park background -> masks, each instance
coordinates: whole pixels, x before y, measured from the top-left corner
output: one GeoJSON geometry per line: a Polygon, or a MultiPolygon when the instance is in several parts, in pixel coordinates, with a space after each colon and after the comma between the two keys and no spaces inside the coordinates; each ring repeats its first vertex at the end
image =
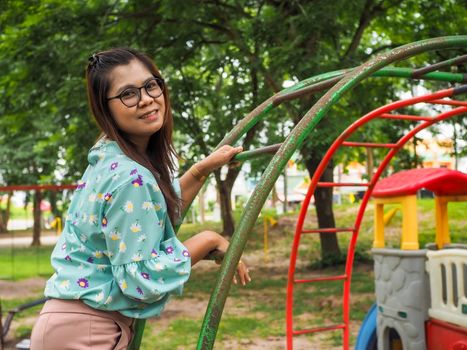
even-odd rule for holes
{"type": "MultiPolygon", "coordinates": [[[[180,155],[180,173],[207,155],[239,120],[274,93],[316,74],[355,66],[384,51],[413,41],[439,36],[461,34],[466,25],[467,11],[463,1],[366,0],[354,1],[2,1],[0,11],[0,185],[69,184],[77,181],[86,165],[87,152],[99,135],[90,115],[85,95],[84,70],[90,54],[109,47],[126,46],[140,49],[154,58],[169,86],[175,121],[174,139],[180,155]]],[[[280,179],[267,204],[245,253],[254,271],[255,283],[244,291],[234,287],[223,320],[218,342],[219,348],[256,348],[261,346],[283,348],[284,330],[284,309],[272,307],[283,304],[291,236],[297,216],[296,205],[284,204],[284,181],[280,179]],[[264,216],[278,222],[270,231],[269,252],[265,254],[262,237],[264,216]]],[[[0,235],[11,241],[0,249],[2,308],[6,310],[40,296],[44,281],[51,272],[48,262],[51,246],[39,247],[41,234],[56,237],[56,227],[49,229],[52,215],[60,218],[66,209],[71,191],[14,193],[22,202],[18,208],[11,192],[0,194],[0,235]],[[17,248],[10,238],[22,236],[33,237],[34,248],[17,248]],[[33,220],[22,230],[7,230],[9,220],[33,220]]],[[[330,142],[341,132],[339,119],[355,118],[381,105],[399,98],[445,87],[439,83],[386,79],[362,84],[337,105],[289,164],[286,198],[291,203],[296,197],[292,190],[312,175],[330,142]]],[[[236,168],[225,168],[212,174],[204,201],[196,201],[179,234],[186,237],[204,228],[213,228],[228,236],[232,234],[243,205],[267,163],[267,158],[260,158],[236,168]]],[[[151,323],[145,338],[145,347],[154,342],[161,348],[193,348],[209,294],[215,279],[216,267],[206,262],[194,274],[186,289],[185,297],[175,301],[172,312],[151,323]],[[187,334],[186,340],[179,337],[178,333],[187,334]]],[[[465,171],[466,118],[458,117],[414,139],[392,164],[390,172],[432,164],[465,171]]],[[[318,96],[311,96],[279,108],[267,119],[250,130],[241,142],[245,150],[281,142],[318,96]]],[[[369,208],[366,217],[353,282],[357,295],[353,314],[354,334],[373,299],[372,270],[370,253],[372,212],[369,208]]],[[[328,178],[354,175],[364,179],[381,158],[379,152],[367,153],[353,150],[333,160],[334,170],[327,172],[328,178]]],[[[316,203],[323,224],[330,228],[338,220],[344,222],[350,220],[358,209],[351,204],[359,194],[330,193],[316,203]]],[[[332,314],[339,292],[331,283],[322,293],[334,296],[319,302],[303,302],[303,319],[318,324],[332,314]]],[[[338,245],[327,251],[320,251],[319,241],[311,241],[307,251],[310,269],[331,269],[342,260],[344,254],[338,245]]],[[[407,129],[407,124],[381,123],[369,131],[376,143],[398,139],[407,129]]],[[[18,317],[9,345],[29,333],[37,308],[18,317]]],[[[426,243],[435,235],[432,222],[433,202],[427,198],[420,208],[426,243]]],[[[453,237],[465,227],[465,204],[456,202],[450,209],[453,237]]],[[[450,53],[437,51],[410,60],[409,67],[419,67],[451,57],[450,53]]],[[[323,349],[338,346],[340,337],[331,333],[318,338],[306,337],[304,341],[323,349]]],[[[396,242],[401,219],[396,216],[392,223],[396,242]]],[[[312,207],[310,225],[318,220],[312,207]]],[[[465,73],[465,65],[452,68],[465,73]]]]}

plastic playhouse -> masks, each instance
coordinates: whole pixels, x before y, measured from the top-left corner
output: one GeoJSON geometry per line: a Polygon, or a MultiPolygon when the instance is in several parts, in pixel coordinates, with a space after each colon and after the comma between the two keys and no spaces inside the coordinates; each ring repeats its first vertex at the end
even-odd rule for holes
{"type": "Polygon", "coordinates": [[[467,245],[451,245],[448,227],[447,204],[452,201],[467,201],[467,175],[458,171],[439,168],[441,169],[414,169],[397,173],[378,182],[373,191],[375,210],[375,236],[373,252],[375,264],[375,289],[377,304],[377,339],[378,349],[467,349],[467,245]],[[419,249],[417,219],[416,194],[422,187],[435,193],[436,243],[431,249],[419,249]],[[383,207],[385,203],[400,203],[402,207],[402,236],[400,249],[385,249],[384,244],[383,207]]]}
{"type": "MultiPolygon", "coordinates": [[[[262,153],[274,153],[245,206],[220,269],[201,327],[197,349],[213,350],[217,332],[236,267],[263,206],[287,163],[308,138],[321,136],[315,132],[317,126],[340,100],[360,83],[374,79],[411,79],[437,81],[445,84],[446,88],[433,93],[401,100],[379,107],[355,121],[351,118],[343,118],[339,127],[346,128],[330,146],[313,175],[298,218],[290,258],[286,303],[286,348],[292,350],[294,337],[318,332],[341,331],[343,349],[350,349],[350,305],[351,283],[355,250],[364,212],[372,196],[377,206],[384,206],[391,196],[384,194],[377,197],[378,182],[393,158],[418,132],[440,122],[467,113],[467,102],[455,98],[467,94],[466,75],[450,71],[451,66],[467,63],[467,35],[428,39],[412,43],[378,54],[359,66],[320,74],[304,80],[275,94],[259,105],[239,122],[217,146],[236,145],[256,123],[267,118],[268,113],[284,103],[316,93],[320,94],[314,103],[290,132],[281,144],[241,153],[233,160],[243,161],[262,153]],[[294,323],[294,289],[297,284],[313,283],[318,284],[339,280],[343,285],[342,306],[342,321],[336,324],[325,324],[316,328],[297,329],[294,323]],[[346,234],[350,236],[347,250],[345,270],[340,275],[296,278],[296,271],[300,241],[305,235],[346,234]],[[364,191],[354,223],[346,227],[320,227],[305,230],[303,226],[311,199],[317,187],[358,187],[364,191]],[[321,182],[321,177],[337,150],[346,147],[376,148],[388,151],[366,183],[321,182]],[[391,143],[377,143],[369,137],[364,141],[353,134],[375,119],[384,119],[388,122],[404,120],[410,123],[407,133],[391,143]],[[399,62],[440,49],[445,56],[451,53],[453,58],[419,68],[401,67],[399,62]],[[433,116],[407,115],[403,108],[418,104],[443,106],[442,111],[433,116]]],[[[456,194],[444,191],[442,184],[453,181],[445,180],[432,180],[440,186],[432,189],[438,193],[437,216],[439,229],[435,250],[419,249],[414,214],[414,198],[405,200],[405,233],[402,238],[403,249],[384,249],[384,231],[379,220],[377,238],[374,246],[377,302],[364,320],[357,340],[356,349],[391,349],[431,349],[455,350],[467,348],[467,261],[466,246],[449,244],[449,232],[447,228],[447,205],[456,194]]],[[[145,320],[136,320],[135,334],[129,350],[139,350],[145,326],[145,320]]],[[[404,191],[396,195],[401,199],[414,195],[404,191]]],[[[465,179],[461,175],[460,186],[465,186],[465,179]]],[[[421,186],[430,186],[426,182],[421,186]]]]}

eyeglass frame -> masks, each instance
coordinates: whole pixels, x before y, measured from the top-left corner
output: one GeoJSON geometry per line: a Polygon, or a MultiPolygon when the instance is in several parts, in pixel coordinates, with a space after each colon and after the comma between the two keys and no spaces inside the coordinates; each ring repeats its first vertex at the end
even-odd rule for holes
{"type": "Polygon", "coordinates": [[[147,80],[142,86],[138,87],[129,87],[125,89],[117,95],[112,97],[106,98],[107,102],[108,101],[119,98],[123,105],[124,105],[128,108],[134,107],[134,106],[138,105],[141,100],[142,96],[141,89],[143,89],[144,88],[148,96],[152,98],[157,98],[163,95],[165,87],[165,82],[163,78],[155,76],[153,76],[153,77],[147,80]],[[123,101],[122,97],[123,93],[130,89],[137,89],[138,100],[135,105],[129,106],[123,101]],[[147,89],[147,84],[155,79],[157,83],[161,89],[161,93],[160,94],[156,96],[152,96],[147,89]]]}

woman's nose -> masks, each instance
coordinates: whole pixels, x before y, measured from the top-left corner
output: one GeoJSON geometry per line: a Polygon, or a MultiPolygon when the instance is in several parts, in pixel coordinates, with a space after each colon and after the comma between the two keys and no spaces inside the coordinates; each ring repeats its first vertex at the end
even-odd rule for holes
{"type": "Polygon", "coordinates": [[[141,88],[140,91],[141,97],[139,103],[139,104],[144,106],[145,105],[152,103],[154,100],[154,98],[150,96],[144,88],[141,88]]]}

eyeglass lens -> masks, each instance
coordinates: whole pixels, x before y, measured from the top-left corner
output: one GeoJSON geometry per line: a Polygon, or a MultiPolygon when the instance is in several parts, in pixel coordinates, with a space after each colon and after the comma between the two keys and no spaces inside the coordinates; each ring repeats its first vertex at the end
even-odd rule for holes
{"type": "Polygon", "coordinates": [[[163,91],[163,83],[154,78],[146,82],[146,83],[143,87],[139,88],[134,87],[126,89],[121,93],[120,98],[123,103],[128,107],[132,107],[136,105],[140,102],[141,98],[141,90],[144,86],[147,94],[151,97],[156,98],[162,95],[163,91]]]}

